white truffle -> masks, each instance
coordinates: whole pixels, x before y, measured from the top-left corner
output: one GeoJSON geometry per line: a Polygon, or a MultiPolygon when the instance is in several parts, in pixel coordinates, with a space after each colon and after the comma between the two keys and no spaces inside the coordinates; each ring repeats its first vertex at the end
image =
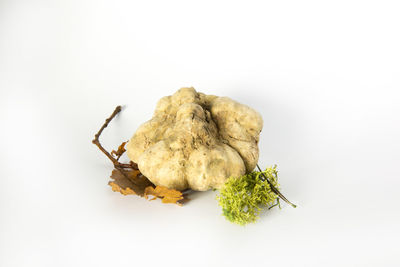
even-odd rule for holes
{"type": "Polygon", "coordinates": [[[259,135],[262,129],[263,123],[261,115],[250,107],[239,103],[227,97],[219,97],[196,92],[194,88],[181,88],[174,95],[161,98],[158,103],[152,119],[141,125],[126,146],[128,158],[137,163],[141,172],[156,185],[160,185],[179,190],[190,188],[194,190],[203,191],[221,187],[230,176],[238,177],[254,169],[258,161],[259,154],[258,147],[259,135]]]}

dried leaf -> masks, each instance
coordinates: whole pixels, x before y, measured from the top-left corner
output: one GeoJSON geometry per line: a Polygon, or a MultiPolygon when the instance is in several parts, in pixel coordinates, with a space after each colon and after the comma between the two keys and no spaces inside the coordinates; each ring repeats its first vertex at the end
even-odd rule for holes
{"type": "Polygon", "coordinates": [[[144,176],[143,176],[139,170],[131,169],[127,170],[114,169],[110,177],[114,180],[108,183],[111,187],[114,192],[118,192],[124,195],[138,195],[146,198],[150,195],[155,196],[149,201],[159,198],[162,200],[162,203],[171,203],[176,204],[181,206],[185,203],[189,201],[186,195],[179,191],[162,186],[156,186],[149,180],[144,176]]]}
{"type": "Polygon", "coordinates": [[[111,155],[115,156],[119,159],[125,151],[126,151],[125,146],[127,142],[128,141],[124,142],[118,147],[117,151],[113,150],[112,149],[111,155]]]}
{"type": "Polygon", "coordinates": [[[109,184],[112,188],[112,190],[116,192],[120,192],[121,194],[126,195],[135,194],[140,196],[144,196],[146,187],[153,186],[155,185],[149,181],[146,177],[141,174],[139,170],[123,170],[115,169],[112,171],[111,178],[115,181],[110,181],[109,184]]]}
{"type": "Polygon", "coordinates": [[[124,195],[135,195],[135,192],[131,189],[128,187],[125,189],[121,188],[118,184],[115,183],[110,181],[109,184],[112,188],[113,191],[115,192],[119,192],[124,195]]]}
{"type": "MultiPolygon", "coordinates": [[[[145,188],[144,195],[145,198],[148,199],[148,196],[151,195],[162,199],[162,203],[171,203],[175,204],[182,205],[179,201],[184,199],[182,192],[162,186],[157,186],[154,188],[153,186],[149,186],[145,188]]],[[[154,199],[155,198],[151,199],[154,200],[154,199]]]]}

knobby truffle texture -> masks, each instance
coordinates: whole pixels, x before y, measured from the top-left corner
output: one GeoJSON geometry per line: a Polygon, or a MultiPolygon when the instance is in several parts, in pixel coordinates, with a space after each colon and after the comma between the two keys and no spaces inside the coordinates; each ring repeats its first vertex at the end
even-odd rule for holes
{"type": "Polygon", "coordinates": [[[262,116],[250,107],[239,103],[227,97],[219,97],[196,92],[194,88],[180,88],[175,94],[161,98],[158,103],[152,119],[141,125],[126,146],[128,158],[137,163],[141,172],[156,185],[161,185],[172,189],[183,190],[187,188],[200,191],[204,191],[214,188],[220,188],[229,177],[238,177],[254,169],[258,161],[259,152],[258,147],[259,136],[263,125],[262,116]]]}

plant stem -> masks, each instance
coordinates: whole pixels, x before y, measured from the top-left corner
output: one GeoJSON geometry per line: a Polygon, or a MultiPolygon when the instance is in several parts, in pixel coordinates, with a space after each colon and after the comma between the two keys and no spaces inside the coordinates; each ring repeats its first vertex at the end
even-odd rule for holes
{"type": "Polygon", "coordinates": [[[92,141],[92,143],[96,145],[112,162],[113,163],[115,168],[121,168],[126,167],[119,163],[118,160],[113,157],[101,144],[99,140],[99,138],[104,129],[106,128],[111,121],[121,110],[122,109],[121,106],[117,106],[113,112],[110,116],[110,117],[106,119],[104,123],[100,129],[95,135],[95,137],[92,141]]]}
{"type": "Polygon", "coordinates": [[[290,205],[295,208],[296,208],[296,205],[292,203],[284,196],[280,192],[268,179],[262,171],[258,164],[257,163],[257,167],[264,179],[261,179],[265,181],[266,180],[270,186],[271,190],[276,194],[282,199],[290,205]]]}
{"type": "Polygon", "coordinates": [[[112,162],[115,168],[116,169],[121,172],[122,175],[126,178],[131,181],[135,184],[137,183],[135,180],[130,178],[127,174],[125,169],[138,169],[136,164],[131,161],[130,162],[129,164],[124,164],[119,162],[118,159],[114,158],[101,144],[99,140],[99,138],[103,131],[108,125],[115,116],[122,110],[122,106],[117,106],[109,118],[107,118],[102,126],[99,131],[95,134],[95,138],[91,142],[96,145],[112,162]]]}

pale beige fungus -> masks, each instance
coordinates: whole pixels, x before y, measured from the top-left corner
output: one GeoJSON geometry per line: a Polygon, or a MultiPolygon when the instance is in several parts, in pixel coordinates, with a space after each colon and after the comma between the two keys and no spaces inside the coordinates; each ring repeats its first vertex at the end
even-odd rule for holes
{"type": "Polygon", "coordinates": [[[239,103],[227,97],[219,97],[196,92],[194,88],[180,88],[175,94],[161,98],[158,103],[152,119],[141,125],[126,146],[128,157],[138,164],[140,171],[155,184],[179,190],[190,188],[194,190],[205,191],[209,189],[221,187],[230,176],[237,177],[253,170],[257,164],[259,155],[258,145],[259,137],[263,124],[261,115],[250,107],[239,103]]]}

